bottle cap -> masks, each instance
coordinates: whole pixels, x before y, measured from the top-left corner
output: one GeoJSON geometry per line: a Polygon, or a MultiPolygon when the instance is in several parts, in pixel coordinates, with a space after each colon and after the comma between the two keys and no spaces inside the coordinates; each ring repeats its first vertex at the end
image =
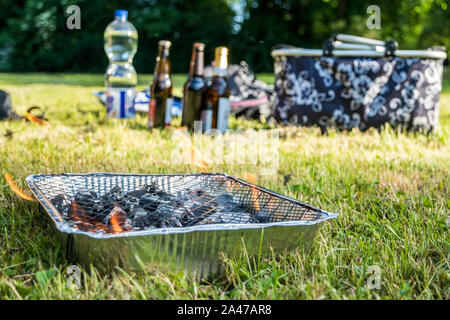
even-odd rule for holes
{"type": "Polygon", "coordinates": [[[205,47],[205,44],[204,43],[196,42],[195,42],[193,46],[196,51],[204,51],[205,47]]]}
{"type": "Polygon", "coordinates": [[[170,48],[172,44],[171,41],[165,40],[160,40],[158,43],[160,47],[169,48],[170,48]]]}
{"type": "Polygon", "coordinates": [[[215,66],[221,69],[227,69],[228,65],[228,48],[226,47],[217,47],[215,50],[215,66]]]}
{"type": "Polygon", "coordinates": [[[126,10],[116,10],[115,13],[115,17],[123,18],[127,19],[128,17],[128,11],[126,10]]]}

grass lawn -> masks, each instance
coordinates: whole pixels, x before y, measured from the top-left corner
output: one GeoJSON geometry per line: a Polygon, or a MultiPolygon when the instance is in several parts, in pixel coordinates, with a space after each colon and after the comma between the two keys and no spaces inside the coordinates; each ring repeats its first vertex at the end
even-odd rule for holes
{"type": "MultiPolygon", "coordinates": [[[[118,271],[108,277],[93,270],[84,271],[83,290],[69,289],[66,284],[66,271],[69,266],[55,236],[48,227],[40,224],[38,204],[19,199],[0,176],[0,299],[154,299],[211,299],[222,298],[293,299],[386,298],[409,299],[450,299],[449,230],[446,221],[450,211],[449,181],[450,157],[450,83],[447,79],[441,98],[440,129],[430,136],[398,133],[391,130],[343,133],[332,132],[323,136],[314,128],[283,129],[280,136],[279,167],[276,175],[260,175],[255,165],[214,165],[207,169],[212,172],[221,172],[240,177],[246,172],[258,174],[258,184],[332,212],[340,212],[340,218],[324,225],[318,233],[313,249],[308,252],[299,251],[266,258],[257,268],[250,268],[244,258],[225,259],[227,274],[210,282],[195,282],[179,273],[154,272],[147,276],[118,271]],[[380,289],[369,289],[368,285],[374,265],[379,268],[381,283],[380,289]]],[[[17,112],[22,115],[28,106],[36,104],[45,108],[51,125],[43,127],[23,121],[0,122],[0,173],[10,172],[22,188],[28,192],[24,178],[30,174],[48,172],[114,172],[159,173],[200,172],[197,168],[182,164],[169,164],[172,142],[170,132],[148,132],[144,116],[132,121],[117,121],[105,119],[105,112],[91,91],[103,89],[103,75],[47,74],[0,74],[0,88],[10,92],[17,112]],[[4,136],[9,129],[13,136],[4,136]]],[[[258,128],[263,126],[255,122],[233,120],[232,128],[258,128]]],[[[176,75],[174,79],[177,95],[181,94],[184,75],[176,75]]],[[[149,84],[152,75],[140,75],[139,90],[149,84]]],[[[271,81],[272,75],[263,75],[262,80],[271,81]]]]}

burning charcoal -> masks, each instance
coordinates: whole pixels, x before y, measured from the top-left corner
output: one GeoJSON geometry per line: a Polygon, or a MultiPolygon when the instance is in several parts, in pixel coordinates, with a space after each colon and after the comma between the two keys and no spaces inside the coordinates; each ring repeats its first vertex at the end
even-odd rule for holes
{"type": "Polygon", "coordinates": [[[95,192],[86,190],[80,190],[75,196],[75,200],[78,205],[88,214],[90,214],[91,213],[95,203],[95,200],[97,200],[97,195],[95,192]]]}
{"type": "Polygon", "coordinates": [[[157,222],[158,222],[159,216],[156,212],[152,211],[152,212],[147,211],[141,208],[140,208],[130,213],[130,216],[132,216],[133,224],[136,227],[142,228],[146,228],[152,226],[157,222]]]}
{"type": "Polygon", "coordinates": [[[75,200],[78,202],[83,202],[83,200],[90,201],[97,198],[97,194],[93,191],[85,190],[80,190],[75,196],[75,200]]]}
{"type": "Polygon", "coordinates": [[[198,217],[208,215],[210,215],[215,212],[214,208],[208,205],[207,205],[197,202],[194,203],[194,208],[192,209],[191,210],[194,215],[198,217]]]}
{"type": "Polygon", "coordinates": [[[122,192],[121,188],[117,185],[116,185],[110,190],[110,194],[122,194],[122,192]]]}
{"type": "Polygon", "coordinates": [[[187,209],[189,213],[182,217],[181,221],[182,221],[184,226],[190,226],[200,222],[201,221],[208,217],[212,214],[215,213],[215,209],[213,207],[203,204],[197,202],[191,203],[192,207],[190,208],[184,208],[187,209]]]}
{"type": "Polygon", "coordinates": [[[116,185],[108,192],[104,194],[101,198],[101,199],[105,201],[112,200],[113,200],[114,197],[117,197],[117,195],[121,195],[122,193],[121,188],[117,185],[116,185]]]}
{"type": "Polygon", "coordinates": [[[169,194],[161,190],[155,190],[151,193],[154,194],[156,196],[160,197],[162,201],[163,200],[168,200],[172,199],[172,196],[169,194]]]}
{"type": "Polygon", "coordinates": [[[268,214],[264,213],[257,213],[253,216],[254,220],[255,220],[260,223],[266,223],[270,222],[270,218],[268,214]]]}
{"type": "Polygon", "coordinates": [[[142,189],[149,193],[155,193],[155,190],[156,192],[158,188],[157,187],[154,183],[150,183],[152,184],[144,184],[146,185],[142,186],[142,189]]]}
{"type": "Polygon", "coordinates": [[[195,215],[187,208],[183,208],[176,209],[175,214],[177,214],[179,215],[179,220],[184,227],[186,225],[191,222],[194,218],[195,220],[195,215]],[[181,214],[178,214],[179,210],[180,211],[182,211],[181,214]]]}
{"type": "Polygon", "coordinates": [[[176,208],[180,208],[183,207],[183,206],[186,201],[186,200],[183,201],[177,198],[173,197],[172,197],[170,202],[172,206],[176,208]]]}
{"type": "Polygon", "coordinates": [[[139,203],[141,206],[143,208],[150,211],[155,211],[158,207],[160,204],[160,202],[157,197],[153,196],[149,194],[146,194],[140,198],[139,203]]]}
{"type": "Polygon", "coordinates": [[[169,227],[183,227],[182,223],[174,216],[169,216],[165,221],[169,227]]]}
{"type": "Polygon", "coordinates": [[[159,214],[158,220],[156,225],[160,227],[182,227],[183,225],[178,218],[175,212],[176,208],[169,204],[161,204],[158,208],[155,213],[159,214]]]}
{"type": "Polygon", "coordinates": [[[111,226],[113,234],[114,233],[120,233],[125,232],[131,230],[132,226],[130,221],[129,220],[126,216],[121,207],[117,205],[115,205],[113,209],[106,219],[110,219],[108,221],[111,226]]]}
{"type": "Polygon", "coordinates": [[[79,191],[75,196],[75,201],[79,204],[83,206],[85,205],[88,206],[97,198],[97,196],[95,192],[87,191],[79,191]]]}
{"type": "Polygon", "coordinates": [[[98,232],[108,232],[108,227],[104,224],[87,214],[81,205],[80,205],[74,200],[70,205],[68,209],[68,213],[74,226],[79,229],[83,231],[98,232]]]}
{"type": "Polygon", "coordinates": [[[52,203],[55,207],[62,215],[66,216],[68,215],[67,204],[70,202],[64,194],[60,194],[56,196],[51,200],[52,203]]]}
{"type": "Polygon", "coordinates": [[[216,218],[214,222],[217,223],[225,223],[225,222],[220,215],[218,218],[216,218]]]}
{"type": "Polygon", "coordinates": [[[136,204],[140,203],[139,202],[139,199],[136,197],[127,197],[129,203],[136,204]]]}
{"type": "Polygon", "coordinates": [[[149,184],[151,185],[145,184],[138,189],[133,191],[128,192],[126,195],[127,196],[135,197],[139,198],[146,194],[159,195],[165,194],[165,192],[161,190],[154,184],[149,184]]]}
{"type": "Polygon", "coordinates": [[[228,207],[236,205],[236,204],[232,195],[228,194],[222,194],[216,198],[215,201],[218,206],[228,206],[228,207]]]}
{"type": "Polygon", "coordinates": [[[201,196],[205,194],[204,191],[200,190],[196,190],[195,193],[196,195],[201,196]]]}
{"type": "Polygon", "coordinates": [[[147,184],[136,190],[124,193],[117,184],[100,197],[94,192],[83,190],[76,194],[73,208],[61,197],[56,197],[52,200],[55,206],[63,209],[59,211],[70,215],[71,222],[77,228],[95,232],[119,233],[134,230],[143,230],[151,228],[177,227],[190,226],[197,224],[237,222],[237,218],[244,212],[248,212],[246,221],[263,223],[269,221],[269,217],[265,214],[257,213],[250,216],[249,212],[254,212],[254,209],[244,208],[237,203],[231,194],[225,193],[218,196],[211,194],[199,189],[186,189],[173,194],[164,191],[155,184],[147,184]]]}
{"type": "Polygon", "coordinates": [[[215,224],[226,223],[223,219],[221,215],[219,216],[210,216],[209,218],[198,222],[199,225],[207,224],[211,224],[213,223],[215,224]]]}
{"type": "Polygon", "coordinates": [[[103,219],[103,223],[108,224],[109,224],[110,221],[113,215],[115,215],[118,211],[122,212],[122,209],[116,204],[111,207],[107,206],[110,208],[109,209],[107,213],[104,217],[103,219]]]}
{"type": "Polygon", "coordinates": [[[157,211],[162,218],[166,216],[170,216],[174,210],[174,207],[171,206],[167,204],[161,204],[157,209],[157,211]]]}
{"type": "Polygon", "coordinates": [[[136,220],[147,216],[148,214],[148,212],[143,209],[140,208],[132,212],[133,218],[133,220],[136,220]]]}
{"type": "Polygon", "coordinates": [[[135,197],[124,197],[122,201],[119,202],[120,205],[125,213],[129,214],[134,210],[139,207],[139,199],[135,197]]]}
{"type": "Polygon", "coordinates": [[[100,199],[96,199],[93,201],[93,205],[90,211],[93,216],[97,219],[102,220],[104,220],[106,217],[110,212],[112,207],[111,206],[105,207],[105,203],[101,200],[100,199]]]}
{"type": "Polygon", "coordinates": [[[140,189],[132,191],[131,191],[125,194],[125,197],[133,198],[137,198],[138,199],[142,197],[143,196],[149,192],[147,190],[143,188],[144,189],[140,189]]]}
{"type": "Polygon", "coordinates": [[[111,200],[115,202],[119,202],[117,203],[123,202],[123,198],[124,199],[122,195],[120,194],[115,193],[111,195],[111,200]]]}

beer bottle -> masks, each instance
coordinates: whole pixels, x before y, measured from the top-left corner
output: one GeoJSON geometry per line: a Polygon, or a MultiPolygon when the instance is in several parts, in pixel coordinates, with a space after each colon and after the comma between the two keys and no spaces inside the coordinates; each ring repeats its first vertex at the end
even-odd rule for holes
{"type": "Polygon", "coordinates": [[[214,76],[210,85],[204,92],[202,102],[202,125],[203,131],[207,131],[211,129],[217,129],[220,133],[225,133],[228,127],[228,118],[230,111],[230,100],[229,102],[230,91],[228,83],[226,78],[227,74],[228,60],[228,49],[225,47],[219,47],[215,49],[214,76]]]}
{"type": "Polygon", "coordinates": [[[201,116],[200,111],[201,113],[202,95],[206,86],[203,76],[204,66],[204,54],[205,44],[196,42],[193,46],[188,79],[184,86],[184,99],[183,103],[182,126],[185,126],[192,130],[194,126],[194,121],[200,120],[201,116]]]}
{"type": "Polygon", "coordinates": [[[169,56],[169,50],[171,45],[171,41],[161,40],[159,43],[159,50],[156,62],[153,81],[151,85],[150,94],[148,124],[149,128],[162,128],[170,126],[171,120],[171,115],[173,100],[172,92],[173,86],[171,76],[171,66],[169,56]]]}

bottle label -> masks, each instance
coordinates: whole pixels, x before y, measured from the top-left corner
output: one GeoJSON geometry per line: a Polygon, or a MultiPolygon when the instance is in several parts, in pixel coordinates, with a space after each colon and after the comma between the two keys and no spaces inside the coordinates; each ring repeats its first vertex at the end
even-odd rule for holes
{"type": "Polygon", "coordinates": [[[170,125],[172,120],[172,114],[173,98],[167,98],[166,100],[165,117],[165,125],[170,125]]]}
{"type": "Polygon", "coordinates": [[[205,110],[201,112],[203,113],[202,114],[201,118],[202,122],[202,128],[203,132],[205,132],[211,130],[212,126],[212,117],[213,113],[212,110],[205,110]]]}
{"type": "Polygon", "coordinates": [[[136,114],[134,107],[135,88],[107,88],[106,91],[107,100],[106,98],[107,113],[107,117],[112,118],[134,118],[136,114]]]}
{"type": "Polygon", "coordinates": [[[153,128],[155,123],[156,109],[156,99],[152,98],[149,101],[149,105],[148,122],[148,127],[153,128]]]}
{"type": "Polygon", "coordinates": [[[217,130],[222,133],[225,133],[228,128],[228,119],[230,112],[230,100],[227,98],[219,98],[218,104],[217,123],[217,130]]]}

